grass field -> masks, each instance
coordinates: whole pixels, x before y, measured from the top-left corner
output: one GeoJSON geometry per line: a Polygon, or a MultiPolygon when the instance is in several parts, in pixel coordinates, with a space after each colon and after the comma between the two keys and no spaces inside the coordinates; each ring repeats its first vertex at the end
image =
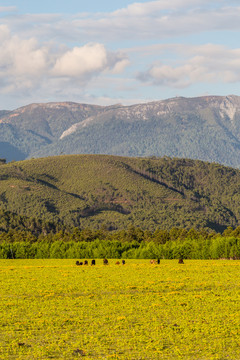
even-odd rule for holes
{"type": "Polygon", "coordinates": [[[240,359],[240,261],[205,261],[187,260],[182,266],[175,260],[161,260],[161,265],[151,265],[148,260],[128,260],[124,266],[115,264],[115,260],[110,260],[109,266],[102,266],[102,260],[96,260],[96,266],[75,266],[75,260],[0,260],[0,359],[40,359],[131,359],[135,360],[146,359],[240,359]]]}

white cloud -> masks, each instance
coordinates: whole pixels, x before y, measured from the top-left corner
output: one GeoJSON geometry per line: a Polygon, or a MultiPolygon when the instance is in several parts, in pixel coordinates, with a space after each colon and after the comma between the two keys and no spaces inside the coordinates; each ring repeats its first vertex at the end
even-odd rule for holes
{"type": "Polygon", "coordinates": [[[53,14],[22,14],[13,12],[17,8],[0,6],[1,23],[0,28],[0,93],[20,97],[24,94],[28,97],[38,94],[40,99],[55,100],[67,98],[76,100],[79,93],[87,91],[98,99],[119,98],[129,98],[130,93],[135,98],[150,98],[157,93],[153,84],[164,87],[164,96],[174,88],[187,89],[193,85],[203,84],[201,91],[211,91],[219,88],[218,84],[237,84],[240,80],[240,51],[237,42],[240,25],[240,13],[239,0],[159,0],[155,1],[135,2],[124,8],[109,13],[53,14]],[[204,43],[206,38],[211,42],[226,43],[230,47],[210,44],[199,46],[182,45],[181,43],[204,43]],[[136,72],[142,85],[136,80],[136,72]],[[214,88],[211,84],[217,84],[214,88]]]}
{"type": "Polygon", "coordinates": [[[8,27],[7,26],[2,24],[1,26],[0,24],[0,43],[1,43],[7,39],[10,35],[10,31],[8,27]]]}
{"type": "MultiPolygon", "coordinates": [[[[215,45],[207,44],[209,45],[197,46],[183,46],[181,57],[183,54],[188,57],[186,58],[179,57],[178,61],[174,60],[175,64],[157,63],[151,65],[148,70],[139,73],[137,77],[140,81],[155,85],[166,86],[174,88],[182,88],[187,87],[196,83],[231,83],[240,81],[240,49],[229,49],[224,46],[215,45]]],[[[179,45],[177,49],[181,49],[179,45]]]]}
{"type": "Polygon", "coordinates": [[[134,3],[125,8],[109,13],[94,13],[70,15],[58,14],[34,14],[10,16],[2,18],[2,23],[8,25],[24,37],[31,33],[33,37],[44,39],[44,40],[53,39],[57,42],[75,42],[79,43],[98,42],[102,43],[103,39],[105,43],[109,41],[155,39],[159,40],[175,36],[188,35],[209,31],[240,30],[240,7],[235,5],[234,1],[221,0],[217,1],[213,0],[161,0],[159,1],[149,1],[142,3],[134,3]]]}
{"type": "Polygon", "coordinates": [[[7,85],[7,89],[11,88],[11,83],[16,84],[21,81],[22,83],[22,87],[24,87],[31,82],[33,82],[46,70],[48,50],[45,46],[39,46],[36,40],[32,38],[28,39],[21,39],[16,35],[12,35],[6,26],[2,25],[0,28],[0,78],[2,83],[7,85]]]}
{"type": "Polygon", "coordinates": [[[120,60],[116,62],[111,72],[113,74],[118,74],[123,72],[126,67],[130,65],[130,61],[125,57],[126,58],[118,59],[120,60]]]}
{"type": "Polygon", "coordinates": [[[85,78],[104,71],[111,72],[112,74],[121,73],[129,64],[129,60],[127,59],[125,54],[116,52],[115,53],[107,51],[103,44],[94,43],[96,44],[87,44],[81,47],[76,47],[66,52],[61,56],[57,60],[53,69],[52,74],[56,76],[85,78]]]}
{"type": "Polygon", "coordinates": [[[3,12],[10,12],[18,10],[17,9],[17,7],[15,6],[0,6],[0,13],[3,12]]]}
{"type": "Polygon", "coordinates": [[[74,81],[80,81],[83,85],[92,78],[99,75],[103,72],[108,73],[115,73],[123,71],[129,62],[125,54],[118,52],[110,52],[101,44],[87,44],[81,47],[74,47],[71,49],[53,47],[40,44],[35,38],[23,39],[15,34],[13,36],[6,25],[0,25],[0,89],[1,93],[11,93],[15,91],[31,89],[42,86],[43,83],[55,78],[64,78],[65,86],[69,85],[74,81]]]}
{"type": "Polygon", "coordinates": [[[106,50],[102,44],[88,44],[82,47],[75,47],[71,50],[68,51],[59,58],[57,60],[55,65],[53,69],[53,74],[59,76],[67,76],[72,77],[76,76],[78,77],[85,76],[90,73],[100,72],[104,70],[107,66],[108,61],[107,58],[107,54],[106,50]]]}
{"type": "Polygon", "coordinates": [[[170,0],[172,1],[166,0],[160,0],[156,1],[150,1],[144,3],[140,3],[136,2],[127,6],[127,7],[113,12],[112,15],[117,16],[143,16],[155,14],[159,12],[166,11],[171,11],[180,9],[181,10],[190,6],[194,6],[195,7],[201,5],[203,5],[203,3],[211,3],[211,0],[170,0]]]}
{"type": "Polygon", "coordinates": [[[103,37],[109,41],[116,39],[135,39],[162,39],[175,36],[200,33],[204,31],[240,30],[240,7],[236,6],[231,6],[231,2],[224,1],[198,0],[161,0],[159,1],[153,1],[142,3],[134,3],[125,8],[117,10],[111,13],[92,15],[76,18],[71,25],[76,33],[80,32],[91,39],[95,38],[103,37]]]}

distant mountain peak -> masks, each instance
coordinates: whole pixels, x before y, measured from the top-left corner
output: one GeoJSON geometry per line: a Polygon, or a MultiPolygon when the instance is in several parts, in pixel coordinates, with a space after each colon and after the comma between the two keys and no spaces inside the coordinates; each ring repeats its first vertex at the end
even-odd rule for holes
{"type": "Polygon", "coordinates": [[[185,157],[217,162],[236,167],[240,167],[240,97],[235,95],[221,96],[207,95],[193,98],[179,97],[125,106],[121,104],[106,106],[83,104],[68,101],[30,104],[12,111],[0,111],[0,157],[5,157],[9,160],[30,157],[41,157],[50,155],[91,153],[96,154],[108,154],[130,156],[166,156],[185,157]],[[4,150],[8,148],[12,151],[4,150]]]}

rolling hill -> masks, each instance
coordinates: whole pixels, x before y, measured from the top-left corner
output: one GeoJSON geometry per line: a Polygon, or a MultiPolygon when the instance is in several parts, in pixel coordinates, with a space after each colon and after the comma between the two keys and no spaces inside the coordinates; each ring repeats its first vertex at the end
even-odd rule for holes
{"type": "Polygon", "coordinates": [[[34,217],[43,221],[51,221],[73,227],[78,226],[82,228],[99,228],[103,225],[111,230],[127,228],[131,224],[146,229],[153,230],[157,228],[168,229],[173,227],[198,228],[208,228],[222,231],[228,226],[238,227],[240,220],[240,171],[235,169],[216,164],[193,160],[164,157],[165,158],[139,158],[102,155],[64,155],[60,156],[27,160],[0,165],[0,209],[29,218],[34,217]]]}
{"type": "Polygon", "coordinates": [[[11,111],[0,111],[0,157],[5,158],[9,161],[37,157],[43,157],[64,154],[106,154],[126,156],[165,156],[198,159],[206,161],[215,162],[238,168],[240,164],[240,97],[233,95],[229,96],[209,96],[194,98],[177,97],[172,99],[128,106],[117,105],[106,107],[66,102],[60,103],[34,104],[11,111]]]}

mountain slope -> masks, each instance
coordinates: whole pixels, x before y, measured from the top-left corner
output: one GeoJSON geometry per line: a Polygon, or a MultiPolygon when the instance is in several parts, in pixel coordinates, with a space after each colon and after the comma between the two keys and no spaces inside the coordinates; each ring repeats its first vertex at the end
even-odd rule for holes
{"type": "MultiPolygon", "coordinates": [[[[127,156],[170,156],[206,160],[236,167],[240,167],[240,96],[210,96],[195,98],[177,98],[143,104],[128,106],[117,105],[108,107],[70,103],[33,104],[0,116],[0,143],[7,143],[15,148],[15,159],[21,159],[35,157],[41,157],[64,154],[111,154],[127,156]]],[[[13,157],[8,152],[0,149],[0,156],[12,161],[13,157]]]]}
{"type": "Polygon", "coordinates": [[[131,223],[146,229],[181,227],[211,228],[220,231],[230,225],[235,227],[239,224],[240,218],[239,202],[240,178],[240,171],[215,164],[211,164],[200,161],[164,158],[131,158],[102,155],[68,155],[15,162],[0,166],[0,208],[25,216],[63,223],[69,226],[74,226],[98,228],[104,224],[108,229],[118,229],[125,228],[131,223]]]}
{"type": "Polygon", "coordinates": [[[15,160],[24,159],[40,149],[52,143],[60,137],[63,131],[67,130],[68,127],[94,114],[100,113],[105,110],[103,107],[66,102],[64,103],[32,104],[18,109],[11,112],[2,112],[2,116],[0,116],[0,143],[3,142],[14,147],[16,151],[10,154],[7,150],[1,149],[0,150],[1,157],[5,157],[8,161],[15,160]],[[19,149],[19,155],[17,152],[19,149]]]}

